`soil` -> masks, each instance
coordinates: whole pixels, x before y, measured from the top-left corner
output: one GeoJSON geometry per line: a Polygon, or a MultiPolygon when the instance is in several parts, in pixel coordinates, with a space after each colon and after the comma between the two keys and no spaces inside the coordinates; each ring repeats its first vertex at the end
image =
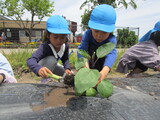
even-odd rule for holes
{"type": "Polygon", "coordinates": [[[18,83],[41,83],[41,78],[37,76],[33,73],[29,72],[30,73],[22,73],[20,76],[15,73],[16,78],[18,83]]]}
{"type": "MultiPolygon", "coordinates": [[[[17,70],[13,71],[15,72],[16,80],[17,78],[18,83],[41,83],[41,79],[43,78],[37,76],[32,72],[25,71],[19,72],[20,70],[15,71],[17,70]]],[[[113,73],[109,73],[107,78],[109,79],[112,78],[125,78],[125,75],[124,74],[120,74],[120,73],[115,72],[113,73]]],[[[152,70],[149,70],[141,75],[144,77],[145,77],[156,74],[158,72],[156,72],[152,70]]],[[[74,73],[76,73],[75,69],[74,71],[73,69],[74,73]]]]}

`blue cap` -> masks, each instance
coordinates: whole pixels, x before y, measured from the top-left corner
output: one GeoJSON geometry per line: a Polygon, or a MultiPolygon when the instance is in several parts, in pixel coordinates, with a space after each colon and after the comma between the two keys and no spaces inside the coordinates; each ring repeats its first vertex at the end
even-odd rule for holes
{"type": "Polygon", "coordinates": [[[55,16],[51,16],[47,21],[46,25],[46,29],[50,32],[56,34],[71,34],[71,31],[68,30],[68,24],[66,20],[61,16],[57,15],[53,15],[55,16]]]}
{"type": "Polygon", "coordinates": [[[92,12],[91,13],[90,19],[88,25],[90,28],[106,32],[113,32],[115,28],[116,17],[116,13],[113,7],[109,5],[106,4],[102,4],[94,8],[92,12]]]}
{"type": "Polygon", "coordinates": [[[150,30],[143,36],[142,37],[139,41],[140,42],[148,41],[150,39],[150,35],[154,32],[156,31],[160,31],[160,21],[158,21],[154,26],[154,28],[150,30]]]}

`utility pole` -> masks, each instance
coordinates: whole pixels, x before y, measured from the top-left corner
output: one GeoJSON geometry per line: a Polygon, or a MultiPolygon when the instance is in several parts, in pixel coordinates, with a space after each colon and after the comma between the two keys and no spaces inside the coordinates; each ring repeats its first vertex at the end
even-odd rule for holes
{"type": "Polygon", "coordinates": [[[88,5],[88,11],[90,11],[90,6],[91,6],[88,2],[87,7],[88,5]]]}

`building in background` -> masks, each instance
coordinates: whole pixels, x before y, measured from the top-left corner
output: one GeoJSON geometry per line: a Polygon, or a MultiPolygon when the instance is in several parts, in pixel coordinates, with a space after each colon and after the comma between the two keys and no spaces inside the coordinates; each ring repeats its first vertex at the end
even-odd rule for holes
{"type": "MultiPolygon", "coordinates": [[[[4,31],[5,36],[6,34],[6,39],[7,41],[16,42],[29,42],[29,37],[25,30],[20,27],[16,22],[17,21],[11,20],[9,20],[9,19],[2,16],[0,16],[0,33],[1,35],[4,31]]],[[[44,21],[40,22],[42,23],[36,25],[33,29],[31,37],[31,39],[41,39],[46,26],[46,22],[44,21]]],[[[24,20],[24,22],[27,26],[27,22],[29,25],[30,23],[26,21],[26,23],[24,20]]],[[[27,28],[29,28],[28,26],[27,28]]]]}
{"type": "Polygon", "coordinates": [[[81,43],[82,37],[84,35],[80,34],[77,34],[75,37],[76,42],[81,43]]]}
{"type": "MultiPolygon", "coordinates": [[[[6,40],[8,41],[15,42],[19,42],[24,43],[29,42],[29,36],[25,30],[23,29],[17,24],[15,20],[11,20],[7,18],[0,15],[0,36],[3,32],[6,36],[6,40]]],[[[44,32],[46,28],[46,21],[41,21],[41,23],[36,25],[35,26],[32,31],[31,38],[31,40],[37,40],[42,39],[44,32]]],[[[75,33],[77,30],[77,23],[72,21],[68,20],[69,24],[69,29],[71,30],[73,34],[72,33],[69,37],[71,41],[69,42],[74,42],[75,40],[75,33]]],[[[30,26],[30,22],[26,21],[24,21],[25,25],[26,25],[30,26]]],[[[25,27],[28,28],[29,30],[29,27],[25,27]]],[[[1,37],[0,39],[1,41],[1,37]]]]}

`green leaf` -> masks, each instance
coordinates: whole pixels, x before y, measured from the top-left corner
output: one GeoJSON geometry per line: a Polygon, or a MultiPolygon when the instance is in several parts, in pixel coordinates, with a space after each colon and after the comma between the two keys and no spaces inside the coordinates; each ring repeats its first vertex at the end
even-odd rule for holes
{"type": "Polygon", "coordinates": [[[98,83],[97,90],[101,96],[107,98],[112,95],[113,91],[113,86],[111,82],[105,79],[106,80],[102,80],[99,84],[98,83]]]}
{"type": "Polygon", "coordinates": [[[97,92],[95,88],[88,88],[90,89],[86,90],[86,94],[85,92],[86,96],[96,96],[97,94],[97,92]]]}
{"type": "Polygon", "coordinates": [[[78,52],[80,54],[84,57],[88,59],[88,61],[91,57],[90,56],[85,50],[79,49],[78,52]]]}
{"type": "Polygon", "coordinates": [[[79,58],[75,63],[75,69],[78,70],[84,67],[85,63],[89,61],[85,58],[83,57],[81,58],[79,58]]]}
{"type": "Polygon", "coordinates": [[[84,94],[82,93],[78,93],[77,89],[75,87],[75,96],[82,96],[84,94]]]}
{"type": "Polygon", "coordinates": [[[75,79],[74,85],[75,83],[75,90],[76,90],[75,92],[79,94],[83,94],[86,90],[92,87],[96,86],[97,83],[100,76],[100,75],[99,71],[94,69],[83,68],[79,70],[75,76],[75,77],[74,81],[75,79]]]}
{"type": "Polygon", "coordinates": [[[97,51],[96,49],[96,54],[98,58],[102,58],[106,56],[108,54],[115,48],[115,44],[110,42],[108,43],[101,45],[103,46],[98,47],[97,51]]]}

